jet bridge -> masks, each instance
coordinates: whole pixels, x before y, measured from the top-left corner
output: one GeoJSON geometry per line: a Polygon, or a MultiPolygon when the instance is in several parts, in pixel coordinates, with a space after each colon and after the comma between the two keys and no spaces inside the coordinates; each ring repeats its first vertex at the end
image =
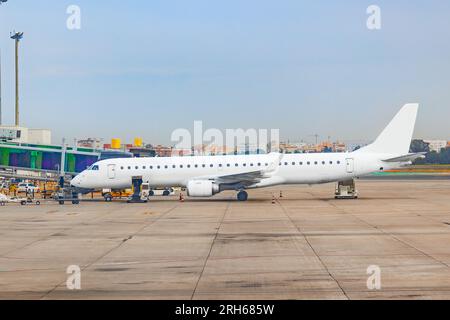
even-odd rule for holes
{"type": "Polygon", "coordinates": [[[59,177],[62,173],[68,181],[94,163],[100,160],[111,158],[127,158],[133,155],[127,152],[103,150],[93,150],[95,149],[62,146],[40,145],[0,142],[0,176],[10,178],[14,178],[45,181],[59,181],[59,177]]]}

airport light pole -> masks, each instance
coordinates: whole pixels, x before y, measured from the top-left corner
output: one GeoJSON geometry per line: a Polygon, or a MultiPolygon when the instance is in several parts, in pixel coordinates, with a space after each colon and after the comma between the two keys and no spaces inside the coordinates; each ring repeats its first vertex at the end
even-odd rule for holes
{"type": "MultiPolygon", "coordinates": [[[[0,127],[2,124],[2,76],[1,59],[1,48],[0,50],[0,127]]],[[[0,0],[0,6],[3,3],[7,2],[7,0],[0,0]]]]}
{"type": "MultiPolygon", "coordinates": [[[[2,76],[1,59],[1,48],[0,50],[0,127],[2,124],[2,76]]],[[[2,1],[4,0],[0,0],[2,1]]]]}
{"type": "Polygon", "coordinates": [[[18,127],[20,123],[19,118],[19,52],[18,54],[19,44],[20,41],[23,37],[23,32],[16,32],[11,35],[11,39],[15,40],[15,89],[16,93],[15,100],[15,125],[18,127]]]}

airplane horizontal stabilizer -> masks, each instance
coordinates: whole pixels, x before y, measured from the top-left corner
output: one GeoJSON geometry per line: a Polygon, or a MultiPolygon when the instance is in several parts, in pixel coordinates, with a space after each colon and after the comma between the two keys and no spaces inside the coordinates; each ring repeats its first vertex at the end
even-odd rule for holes
{"type": "Polygon", "coordinates": [[[425,158],[425,156],[426,152],[421,152],[419,153],[412,153],[398,157],[382,160],[385,162],[406,162],[413,161],[420,158],[425,158]]]}

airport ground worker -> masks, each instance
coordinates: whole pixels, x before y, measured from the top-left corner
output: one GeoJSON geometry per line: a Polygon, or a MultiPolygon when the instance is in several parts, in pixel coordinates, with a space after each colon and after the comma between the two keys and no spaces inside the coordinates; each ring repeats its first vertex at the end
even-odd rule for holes
{"type": "Polygon", "coordinates": [[[15,184],[11,184],[9,189],[10,195],[14,195],[15,198],[17,195],[17,186],[15,184]]]}

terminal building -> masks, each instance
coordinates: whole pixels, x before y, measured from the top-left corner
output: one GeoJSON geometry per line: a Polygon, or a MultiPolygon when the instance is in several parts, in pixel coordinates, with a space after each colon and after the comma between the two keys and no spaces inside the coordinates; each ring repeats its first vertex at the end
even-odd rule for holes
{"type": "Polygon", "coordinates": [[[35,144],[41,144],[46,145],[51,143],[52,136],[51,135],[51,131],[46,129],[32,129],[23,127],[11,126],[0,126],[0,142],[26,143],[35,144]]]}
{"type": "Polygon", "coordinates": [[[51,144],[51,130],[31,129],[19,127],[10,127],[2,126],[0,129],[0,176],[13,177],[21,177],[30,176],[31,179],[41,177],[57,176],[62,173],[73,176],[81,172],[94,163],[100,160],[112,158],[117,158],[132,157],[132,153],[115,150],[100,150],[93,148],[87,148],[75,146],[59,146],[51,144]]]}

